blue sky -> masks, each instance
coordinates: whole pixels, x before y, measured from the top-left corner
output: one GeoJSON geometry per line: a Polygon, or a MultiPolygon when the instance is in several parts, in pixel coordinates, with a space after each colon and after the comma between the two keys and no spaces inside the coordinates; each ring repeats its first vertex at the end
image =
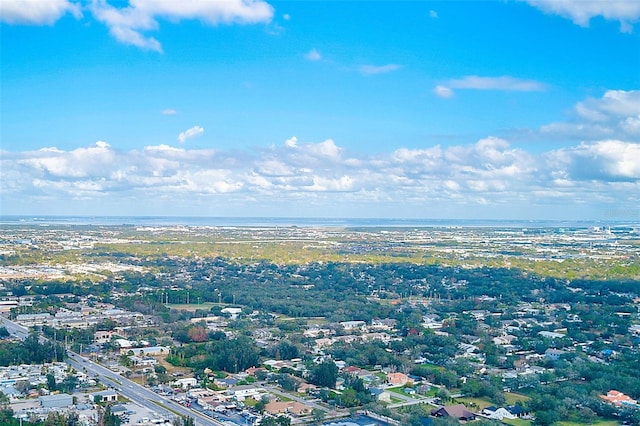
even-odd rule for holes
{"type": "Polygon", "coordinates": [[[640,1],[555,1],[297,1],[293,2],[137,0],[124,1],[0,0],[1,62],[0,148],[2,175],[0,214],[254,216],[640,220],[640,1]]]}

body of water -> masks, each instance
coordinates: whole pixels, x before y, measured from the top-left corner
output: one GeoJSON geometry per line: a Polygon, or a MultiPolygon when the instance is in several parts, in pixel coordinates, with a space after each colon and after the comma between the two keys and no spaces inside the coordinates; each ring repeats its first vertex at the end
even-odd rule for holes
{"type": "Polygon", "coordinates": [[[582,228],[612,226],[640,226],[640,221],[573,221],[551,220],[500,220],[417,219],[395,218],[319,218],[297,217],[199,217],[177,216],[0,216],[0,225],[56,225],[139,226],[193,226],[248,227],[254,226],[265,227],[326,227],[347,228],[370,227],[463,227],[512,228],[582,228]]]}

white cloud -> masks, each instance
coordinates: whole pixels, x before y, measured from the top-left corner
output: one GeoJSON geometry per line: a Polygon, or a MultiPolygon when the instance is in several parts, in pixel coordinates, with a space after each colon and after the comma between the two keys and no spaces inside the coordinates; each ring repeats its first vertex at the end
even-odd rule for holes
{"type": "Polygon", "coordinates": [[[74,17],[78,18],[82,16],[79,4],[66,0],[0,0],[0,21],[11,24],[44,25],[51,25],[67,13],[71,13],[74,17]]]}
{"type": "Polygon", "coordinates": [[[579,114],[592,121],[605,121],[611,116],[640,116],[640,90],[631,91],[615,90],[610,90],[605,93],[601,99],[597,99],[591,98],[578,104],[576,108],[579,114]]]}
{"type": "Polygon", "coordinates": [[[285,14],[282,15],[282,17],[285,21],[289,21],[290,19],[290,15],[285,13],[285,14]]]}
{"type": "Polygon", "coordinates": [[[228,24],[251,24],[263,22],[270,22],[273,16],[273,8],[267,3],[261,0],[235,0],[217,1],[197,0],[185,1],[163,0],[130,0],[127,7],[115,7],[109,4],[104,0],[95,0],[91,6],[92,12],[97,19],[107,25],[111,34],[120,42],[149,50],[161,52],[162,47],[159,41],[152,37],[145,35],[144,31],[157,30],[159,26],[158,19],[164,19],[176,22],[183,20],[199,20],[209,25],[228,24]]]}
{"type": "Polygon", "coordinates": [[[145,37],[139,32],[128,27],[118,26],[110,26],[110,32],[115,39],[125,44],[132,45],[142,49],[155,51],[162,53],[163,51],[160,42],[156,39],[152,37],[145,37]]]}
{"type": "Polygon", "coordinates": [[[317,144],[308,144],[304,147],[309,153],[320,156],[336,158],[340,156],[341,152],[343,151],[342,148],[338,147],[333,140],[329,139],[317,144]]]}
{"type": "Polygon", "coordinates": [[[359,72],[365,75],[371,75],[387,73],[398,70],[402,67],[397,64],[387,64],[385,65],[378,65],[380,66],[372,65],[362,65],[358,67],[359,72]]]}
{"type": "Polygon", "coordinates": [[[322,55],[319,53],[317,49],[314,48],[305,54],[305,58],[310,61],[318,61],[322,59],[322,55]]]}
{"type": "Polygon", "coordinates": [[[176,115],[177,113],[178,112],[174,109],[165,109],[161,111],[162,116],[163,115],[176,115]]]}
{"type": "Polygon", "coordinates": [[[56,178],[81,178],[93,176],[100,176],[105,170],[109,170],[114,164],[116,156],[108,143],[99,140],[95,145],[87,148],[80,148],[67,152],[62,151],[55,148],[45,148],[38,151],[28,153],[26,158],[18,160],[19,163],[30,166],[44,176],[48,176],[56,178]]]}
{"type": "Polygon", "coordinates": [[[570,180],[625,181],[640,182],[640,144],[635,144],[614,140],[607,140],[589,144],[583,143],[576,147],[559,150],[549,153],[548,159],[562,175],[570,180]]]}
{"type": "Polygon", "coordinates": [[[435,94],[439,97],[444,98],[449,98],[453,96],[454,94],[453,90],[445,86],[439,85],[437,85],[433,90],[435,94]]]}
{"type": "Polygon", "coordinates": [[[171,147],[171,146],[164,144],[160,144],[162,145],[154,146],[146,146],[143,148],[145,151],[152,152],[184,152],[186,151],[182,148],[171,147]]]}
{"type": "Polygon", "coordinates": [[[433,10],[430,10],[429,12],[429,16],[432,18],[438,18],[438,14],[437,11],[433,10]]]}
{"type": "Polygon", "coordinates": [[[533,80],[521,79],[509,76],[491,77],[485,77],[472,75],[457,79],[452,79],[443,84],[437,85],[434,89],[434,93],[438,96],[444,98],[448,98],[454,95],[453,89],[488,90],[505,91],[521,91],[525,92],[536,91],[542,91],[546,89],[546,84],[533,80]]]}
{"type": "Polygon", "coordinates": [[[573,110],[573,114],[568,121],[551,123],[540,127],[540,133],[548,137],[560,137],[581,140],[595,140],[617,138],[630,141],[640,142],[640,90],[631,91],[609,90],[600,98],[589,98],[576,104],[573,110]]]}
{"type": "Polygon", "coordinates": [[[524,0],[530,5],[548,14],[555,14],[572,20],[575,24],[586,27],[588,26],[592,18],[600,16],[608,20],[620,21],[620,30],[623,32],[631,32],[633,28],[631,23],[637,21],[640,17],[640,2],[631,0],[615,0],[599,1],[591,0],[587,1],[583,0],[524,0]]]}
{"type": "Polygon", "coordinates": [[[3,172],[2,207],[35,202],[39,199],[81,200],[128,204],[125,200],[136,200],[136,206],[155,206],[168,214],[181,212],[172,210],[182,205],[189,206],[188,214],[212,214],[216,211],[199,212],[195,206],[231,206],[258,211],[280,205],[288,208],[269,214],[292,215],[294,205],[302,208],[308,215],[335,214],[335,205],[360,206],[362,215],[384,205],[399,216],[445,208],[452,214],[476,211],[481,207],[530,211],[538,206],[543,217],[549,204],[586,205],[640,203],[640,144],[612,139],[580,144],[568,148],[532,153],[511,146],[504,138],[488,137],[471,144],[450,146],[434,146],[417,149],[402,148],[373,155],[354,154],[330,139],[318,143],[300,142],[292,136],[285,144],[265,149],[217,151],[160,145],[122,152],[104,142],[68,151],[52,148],[21,152],[2,151],[0,162],[3,172]]]}
{"type": "Polygon", "coordinates": [[[297,142],[298,140],[296,136],[293,136],[285,141],[285,144],[287,147],[294,148],[297,146],[297,142]]]}
{"type": "Polygon", "coordinates": [[[184,143],[189,139],[202,135],[204,132],[204,128],[203,128],[199,126],[194,126],[180,133],[177,138],[180,143],[184,143]]]}
{"type": "Polygon", "coordinates": [[[353,188],[353,183],[352,179],[348,176],[341,176],[337,178],[330,178],[317,176],[313,178],[313,184],[308,187],[308,191],[318,191],[323,192],[330,191],[351,191],[353,188]]]}

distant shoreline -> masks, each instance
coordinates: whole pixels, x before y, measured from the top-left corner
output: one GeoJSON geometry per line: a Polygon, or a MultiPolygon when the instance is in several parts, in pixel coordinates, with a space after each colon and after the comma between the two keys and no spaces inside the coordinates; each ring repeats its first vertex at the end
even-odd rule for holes
{"type": "Polygon", "coordinates": [[[439,228],[447,227],[474,228],[480,227],[495,228],[571,228],[614,227],[640,227],[640,219],[632,220],[528,220],[516,219],[512,220],[500,219],[428,219],[406,218],[335,218],[291,217],[208,217],[186,216],[72,216],[6,215],[0,217],[0,225],[78,225],[111,226],[197,226],[232,227],[291,227],[380,228],[430,227],[439,228]]]}

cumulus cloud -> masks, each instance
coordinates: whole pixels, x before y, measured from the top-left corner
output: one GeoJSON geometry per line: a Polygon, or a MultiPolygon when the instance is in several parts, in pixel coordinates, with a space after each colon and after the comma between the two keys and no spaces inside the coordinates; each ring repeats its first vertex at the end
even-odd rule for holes
{"type": "Polygon", "coordinates": [[[38,151],[29,153],[25,158],[18,160],[19,163],[30,167],[37,171],[41,177],[60,178],[66,178],[75,179],[101,175],[106,170],[110,170],[114,165],[115,155],[108,143],[102,141],[98,141],[92,146],[85,148],[80,148],[67,152],[62,151],[55,148],[44,148],[38,151]]]}
{"type": "Polygon", "coordinates": [[[640,142],[640,91],[609,90],[600,98],[589,98],[576,104],[573,109],[572,114],[568,121],[551,123],[540,127],[540,133],[548,137],[558,137],[593,141],[603,139],[619,138],[623,140],[640,142]]]}
{"type": "Polygon", "coordinates": [[[203,128],[199,126],[194,126],[182,132],[178,135],[178,141],[182,144],[186,142],[189,139],[202,135],[204,132],[204,128],[203,128]]]}
{"type": "Polygon", "coordinates": [[[305,54],[305,58],[310,61],[314,61],[312,62],[318,61],[322,59],[322,55],[319,53],[317,49],[314,48],[305,54]]]}
{"type": "Polygon", "coordinates": [[[382,74],[392,72],[400,69],[401,66],[397,64],[387,64],[385,65],[360,65],[358,68],[359,72],[364,75],[369,75],[382,74]]]}
{"type": "Polygon", "coordinates": [[[127,7],[115,7],[103,0],[95,0],[90,7],[95,18],[107,25],[112,36],[122,43],[131,45],[144,49],[162,52],[162,47],[159,41],[153,37],[146,35],[145,32],[159,29],[158,19],[165,19],[175,22],[183,20],[198,20],[210,25],[227,24],[249,24],[270,22],[273,16],[273,8],[267,3],[261,0],[238,0],[218,1],[196,0],[182,2],[170,0],[130,0],[127,7]]]}
{"type": "Polygon", "coordinates": [[[588,181],[592,180],[599,181],[619,181],[640,182],[640,144],[631,144],[616,140],[607,140],[589,144],[584,143],[575,147],[558,150],[548,154],[549,160],[557,171],[568,180],[588,181]]]}
{"type": "Polygon", "coordinates": [[[623,0],[593,1],[577,0],[524,0],[530,5],[548,14],[555,14],[570,19],[576,24],[585,27],[589,25],[591,19],[599,16],[608,20],[619,21],[621,32],[631,32],[633,29],[632,23],[636,21],[640,18],[640,2],[635,1],[623,0]]]}
{"type": "Polygon", "coordinates": [[[297,142],[298,140],[296,136],[293,136],[285,141],[285,144],[287,147],[294,148],[297,146],[297,142]]]}
{"type": "Polygon", "coordinates": [[[269,206],[282,205],[315,206],[326,210],[307,213],[327,214],[335,211],[337,203],[347,206],[358,205],[366,212],[383,204],[401,216],[408,212],[424,212],[426,208],[456,208],[460,212],[468,212],[483,206],[501,206],[507,210],[519,205],[525,212],[534,206],[558,203],[577,205],[592,203],[612,203],[623,206],[640,204],[640,144],[616,139],[579,143],[571,147],[533,153],[511,146],[507,140],[496,137],[483,138],[474,143],[449,146],[431,146],[418,149],[402,148],[372,155],[350,152],[331,139],[318,142],[303,142],[293,137],[281,145],[244,151],[232,150],[190,149],[165,145],[147,146],[139,150],[120,151],[101,141],[89,146],[70,150],[46,148],[35,151],[13,152],[2,151],[0,162],[3,172],[3,206],[10,206],[18,200],[35,200],[39,197],[54,197],[60,200],[121,200],[128,198],[155,204],[166,198],[165,210],[185,202],[191,209],[198,203],[205,205],[269,206]]]}
{"type": "Polygon", "coordinates": [[[453,89],[489,90],[506,91],[522,91],[526,92],[533,91],[545,91],[546,85],[540,82],[533,80],[521,79],[509,76],[491,77],[485,77],[472,75],[457,79],[452,79],[445,83],[434,88],[434,93],[439,96],[445,98],[451,97],[454,93],[453,89]]]}
{"type": "Polygon", "coordinates": [[[78,18],[82,16],[80,5],[68,0],[2,0],[0,3],[0,21],[11,24],[42,25],[51,25],[67,13],[71,13],[74,17],[78,18]]]}

